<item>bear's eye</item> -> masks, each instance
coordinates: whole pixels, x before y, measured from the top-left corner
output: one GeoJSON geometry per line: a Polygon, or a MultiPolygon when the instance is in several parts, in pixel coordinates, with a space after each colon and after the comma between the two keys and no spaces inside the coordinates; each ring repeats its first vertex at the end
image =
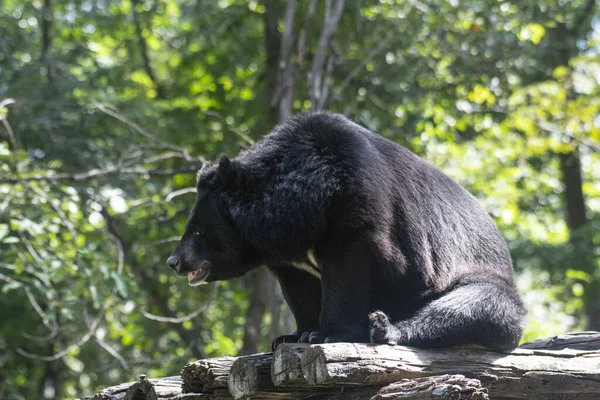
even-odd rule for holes
{"type": "Polygon", "coordinates": [[[195,230],[192,232],[194,237],[199,238],[201,235],[200,231],[196,230],[195,230]]]}

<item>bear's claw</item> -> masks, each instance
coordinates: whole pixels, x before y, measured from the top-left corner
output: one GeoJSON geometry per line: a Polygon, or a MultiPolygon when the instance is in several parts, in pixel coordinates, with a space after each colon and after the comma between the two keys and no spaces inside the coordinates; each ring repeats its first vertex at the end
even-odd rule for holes
{"type": "Polygon", "coordinates": [[[370,343],[389,343],[390,341],[388,338],[388,329],[392,326],[390,322],[389,317],[383,312],[378,310],[378,311],[373,312],[368,315],[369,323],[370,343]]]}

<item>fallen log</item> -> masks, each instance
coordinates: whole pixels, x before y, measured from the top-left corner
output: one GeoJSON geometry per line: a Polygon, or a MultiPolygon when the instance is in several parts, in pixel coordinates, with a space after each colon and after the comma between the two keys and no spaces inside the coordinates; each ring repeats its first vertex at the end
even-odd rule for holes
{"type": "Polygon", "coordinates": [[[292,387],[296,385],[304,385],[307,383],[301,368],[301,358],[302,354],[309,345],[280,345],[273,354],[273,358],[271,370],[271,379],[275,386],[280,387],[289,386],[287,387],[292,387]]]}
{"type": "Polygon", "coordinates": [[[209,394],[193,393],[195,394],[182,394],[181,385],[181,380],[179,376],[151,379],[147,379],[142,375],[139,381],[125,383],[115,386],[106,388],[91,398],[83,398],[79,400],[176,400],[204,400],[210,397],[209,394]]]}
{"type": "Polygon", "coordinates": [[[217,389],[227,389],[228,383],[228,376],[231,368],[237,357],[222,357],[218,358],[206,359],[192,362],[183,367],[181,372],[182,382],[182,393],[208,393],[213,392],[217,389]]]}
{"type": "MultiPolygon", "coordinates": [[[[181,380],[179,376],[154,379],[148,379],[142,378],[130,386],[126,392],[124,400],[164,400],[168,399],[173,400],[177,398],[182,394],[181,387],[181,380]]],[[[194,400],[197,398],[200,399],[196,394],[194,400]]]]}
{"type": "Polygon", "coordinates": [[[429,349],[416,349],[400,346],[336,343],[332,344],[310,346],[303,354],[301,360],[303,374],[309,384],[328,387],[337,385],[350,386],[379,385],[389,384],[404,379],[422,378],[434,375],[459,374],[478,379],[488,388],[491,397],[502,397],[527,399],[543,397],[577,395],[579,399],[589,395],[598,398],[600,391],[600,351],[574,350],[566,348],[562,350],[528,349],[518,349],[506,354],[480,349],[463,347],[433,350],[429,349]]]}
{"type": "Polygon", "coordinates": [[[530,349],[561,350],[567,348],[575,350],[587,350],[596,351],[600,349],[600,332],[590,331],[584,332],[575,332],[567,333],[548,338],[540,339],[530,342],[522,344],[519,348],[530,349]]]}
{"type": "Polygon", "coordinates": [[[462,399],[485,400],[489,399],[486,388],[482,388],[480,380],[470,379],[462,375],[443,375],[424,378],[420,378],[415,380],[407,379],[386,386],[379,390],[372,400],[402,399],[437,400],[447,399],[456,400],[462,399]]]}
{"type": "Polygon", "coordinates": [[[426,399],[447,400],[470,399],[555,399],[600,400],[600,332],[581,332],[566,334],[525,344],[511,352],[503,353],[472,347],[459,347],[433,350],[384,345],[340,343],[317,345],[295,344],[281,344],[274,354],[264,353],[246,357],[226,357],[196,361],[185,366],[182,371],[182,378],[144,379],[104,389],[93,400],[196,400],[209,398],[215,400],[241,398],[265,400],[310,398],[315,399],[426,399]]]}
{"type": "Polygon", "coordinates": [[[87,397],[81,398],[78,400],[123,400],[127,391],[131,385],[132,385],[136,382],[127,382],[114,386],[108,387],[102,390],[98,393],[92,397],[87,397]]]}
{"type": "Polygon", "coordinates": [[[228,385],[229,393],[236,399],[259,395],[263,392],[267,392],[272,391],[275,387],[271,378],[272,353],[264,353],[251,356],[238,358],[233,364],[231,368],[228,380],[228,385]]]}

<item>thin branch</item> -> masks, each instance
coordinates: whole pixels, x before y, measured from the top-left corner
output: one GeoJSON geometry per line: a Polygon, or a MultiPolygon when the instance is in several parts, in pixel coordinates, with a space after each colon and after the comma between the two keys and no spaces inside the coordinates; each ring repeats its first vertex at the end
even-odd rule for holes
{"type": "Polygon", "coordinates": [[[125,359],[112,347],[103,340],[99,338],[95,333],[94,335],[95,339],[98,344],[112,356],[119,361],[121,365],[124,370],[128,370],[129,369],[129,365],[125,359]]]}
{"type": "Polygon", "coordinates": [[[150,170],[138,167],[132,168],[116,167],[112,167],[105,169],[93,169],[83,173],[73,174],[65,174],[61,173],[52,175],[36,175],[25,177],[20,179],[16,178],[0,178],[0,183],[14,184],[18,183],[32,181],[72,181],[74,182],[85,181],[104,176],[120,174],[127,175],[139,175],[143,177],[164,176],[170,176],[183,173],[195,172],[202,167],[197,165],[193,165],[177,169],[167,170],[150,170]]]}
{"type": "Polygon", "coordinates": [[[325,22],[320,35],[315,56],[313,62],[312,73],[310,87],[311,110],[315,110],[321,100],[323,85],[323,75],[327,49],[329,48],[330,39],[338,24],[344,7],[344,0],[336,0],[332,10],[331,3],[332,0],[326,0],[326,9],[325,22]]]}
{"type": "Polygon", "coordinates": [[[6,281],[6,282],[15,284],[19,285],[23,285],[23,283],[8,276],[1,273],[0,274],[0,279],[6,281]]]}
{"type": "MultiPolygon", "coordinates": [[[[46,270],[45,270],[43,265],[39,265],[42,269],[42,272],[35,271],[31,271],[27,269],[25,270],[29,273],[35,278],[41,281],[44,285],[48,287],[53,287],[50,281],[46,270]]],[[[20,251],[17,250],[17,256],[20,258],[24,265],[28,265],[29,261],[26,255],[20,251]]],[[[20,235],[21,239],[24,241],[23,235],[20,235]]],[[[27,242],[26,245],[27,247],[27,242]]]]}
{"type": "Polygon", "coordinates": [[[48,335],[44,336],[38,336],[27,334],[26,332],[22,332],[21,334],[24,338],[29,340],[43,342],[47,342],[55,338],[59,332],[59,328],[54,331],[49,333],[48,335]]]}
{"type": "Polygon", "coordinates": [[[180,151],[171,151],[155,155],[148,158],[140,161],[139,158],[144,153],[136,149],[136,154],[126,154],[122,156],[121,161],[123,166],[128,166],[141,163],[145,164],[149,164],[174,158],[184,158],[180,151]],[[125,157],[129,158],[127,162],[123,162],[125,157]]]}
{"type": "Polygon", "coordinates": [[[185,188],[174,191],[168,194],[165,198],[165,202],[170,202],[173,198],[189,193],[196,193],[197,189],[194,187],[187,187],[189,188],[185,188]]]}
{"type": "Polygon", "coordinates": [[[147,311],[142,311],[142,313],[146,318],[157,321],[162,322],[172,323],[179,324],[192,319],[199,315],[207,310],[212,302],[216,298],[217,292],[218,294],[219,285],[213,285],[207,299],[203,302],[203,306],[195,311],[185,316],[181,317],[166,317],[154,315],[146,312],[147,311]]]}
{"type": "Polygon", "coordinates": [[[562,130],[555,125],[549,122],[536,118],[536,124],[543,130],[549,133],[556,135],[557,137],[566,136],[570,139],[580,143],[581,144],[596,152],[600,152],[600,144],[594,142],[589,140],[590,139],[581,138],[566,130],[562,130]]]}
{"type": "MultiPolygon", "coordinates": [[[[18,181],[20,176],[19,165],[17,151],[19,148],[14,132],[10,124],[6,118],[0,112],[0,119],[6,131],[13,150],[11,153],[13,161],[15,168],[15,173],[18,181]]],[[[0,104],[0,109],[10,104],[14,104],[16,102],[12,99],[4,99],[0,104]]]]}
{"type": "Polygon", "coordinates": [[[297,64],[300,65],[303,61],[304,56],[306,52],[306,45],[308,30],[313,19],[317,4],[317,0],[311,0],[308,7],[307,15],[305,19],[304,24],[299,35],[297,47],[297,64]]]}
{"type": "Polygon", "coordinates": [[[142,311],[142,314],[147,318],[155,321],[172,323],[179,324],[190,320],[194,318],[204,311],[205,311],[204,307],[200,308],[192,313],[182,317],[166,317],[158,316],[151,314],[147,313],[146,311],[142,311]]]}
{"type": "Polygon", "coordinates": [[[124,264],[124,251],[123,246],[121,242],[118,237],[117,237],[110,232],[109,231],[105,231],[105,232],[111,239],[115,244],[118,252],[118,262],[117,273],[120,274],[122,273],[124,264]]]}
{"type": "Polygon", "coordinates": [[[25,246],[33,258],[36,263],[43,269],[47,269],[45,267],[45,262],[43,259],[34,248],[28,240],[27,240],[22,232],[19,232],[19,233],[21,240],[25,245],[25,246]]]}
{"type": "Polygon", "coordinates": [[[384,39],[380,42],[378,46],[373,49],[359,64],[355,66],[336,89],[336,98],[339,99],[340,95],[349,83],[370,61],[383,50],[387,48],[392,39],[398,36],[395,29],[389,31],[384,39]]]}
{"type": "MultiPolygon", "coordinates": [[[[0,108],[3,108],[7,106],[8,105],[14,104],[17,102],[12,98],[6,98],[0,102],[0,108]]],[[[0,113],[0,118],[2,118],[1,114],[0,113]]]]}
{"type": "Polygon", "coordinates": [[[64,225],[70,233],[72,242],[73,242],[75,251],[75,258],[77,265],[82,265],[81,256],[77,242],[77,234],[74,226],[72,222],[68,219],[66,215],[62,210],[46,193],[35,186],[21,180],[22,183],[29,189],[35,192],[37,195],[46,200],[47,203],[52,207],[59,217],[64,225]]]}
{"type": "Polygon", "coordinates": [[[46,356],[35,354],[30,353],[20,348],[17,348],[16,351],[23,356],[32,359],[47,361],[54,361],[62,358],[72,352],[78,349],[86,343],[94,334],[101,320],[104,315],[106,309],[112,302],[112,298],[109,298],[101,309],[97,317],[93,322],[90,327],[87,333],[79,340],[75,343],[69,346],[63,350],[50,356],[46,356]]]}
{"type": "MultiPolygon", "coordinates": [[[[126,360],[121,356],[119,352],[112,347],[96,334],[98,333],[94,329],[93,334],[95,339],[99,346],[109,353],[112,356],[119,361],[124,370],[128,370],[129,366],[126,360]]],[[[83,311],[84,320],[88,329],[90,328],[89,317],[87,311],[87,307],[84,307],[84,313],[83,311]]]]}
{"type": "Polygon", "coordinates": [[[318,100],[318,103],[314,111],[319,111],[323,110],[325,104],[328,97],[329,87],[328,80],[333,70],[335,55],[332,49],[332,51],[328,58],[327,65],[324,75],[323,80],[321,92],[321,96],[318,100]]]}
{"type": "Polygon", "coordinates": [[[181,152],[184,158],[188,161],[199,161],[197,160],[205,161],[199,157],[198,159],[192,159],[188,152],[185,148],[176,146],[163,141],[145,130],[137,124],[119,113],[108,105],[100,103],[94,102],[94,106],[98,108],[102,112],[124,123],[138,133],[147,138],[157,143],[166,148],[177,151],[181,152]]]}
{"type": "Polygon", "coordinates": [[[152,246],[164,244],[169,243],[178,242],[181,238],[181,236],[172,236],[156,241],[155,241],[149,244],[148,246],[152,246]]]}
{"type": "Polygon", "coordinates": [[[57,331],[56,321],[52,321],[50,324],[50,318],[43,310],[33,295],[28,287],[25,287],[25,292],[28,299],[30,303],[34,309],[38,314],[42,320],[43,324],[52,332],[57,331]]]}
{"type": "Polygon", "coordinates": [[[5,197],[4,201],[0,205],[0,215],[1,215],[7,210],[10,203],[14,197],[14,193],[10,193],[5,197]]]}
{"type": "Polygon", "coordinates": [[[237,129],[231,126],[227,122],[223,115],[214,110],[198,110],[203,114],[214,117],[220,120],[223,125],[227,127],[228,130],[232,132],[238,136],[249,145],[252,146],[255,142],[251,137],[237,129]]]}

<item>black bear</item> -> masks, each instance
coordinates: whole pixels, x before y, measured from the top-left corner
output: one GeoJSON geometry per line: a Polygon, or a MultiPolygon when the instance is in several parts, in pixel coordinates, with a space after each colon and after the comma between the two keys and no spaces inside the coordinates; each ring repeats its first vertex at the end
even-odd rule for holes
{"type": "Polygon", "coordinates": [[[470,344],[501,350],[515,348],[521,337],[525,312],[513,282],[513,267],[507,246],[488,214],[472,195],[438,169],[401,146],[352,122],[341,115],[316,113],[293,117],[274,128],[272,132],[248,150],[231,159],[223,155],[217,164],[208,163],[199,171],[197,179],[197,198],[180,241],[167,263],[177,274],[188,277],[190,286],[237,277],[265,264],[278,278],[285,298],[297,322],[297,332],[275,339],[274,346],[282,342],[354,342],[393,343],[421,347],[437,347],[470,344]]]}

